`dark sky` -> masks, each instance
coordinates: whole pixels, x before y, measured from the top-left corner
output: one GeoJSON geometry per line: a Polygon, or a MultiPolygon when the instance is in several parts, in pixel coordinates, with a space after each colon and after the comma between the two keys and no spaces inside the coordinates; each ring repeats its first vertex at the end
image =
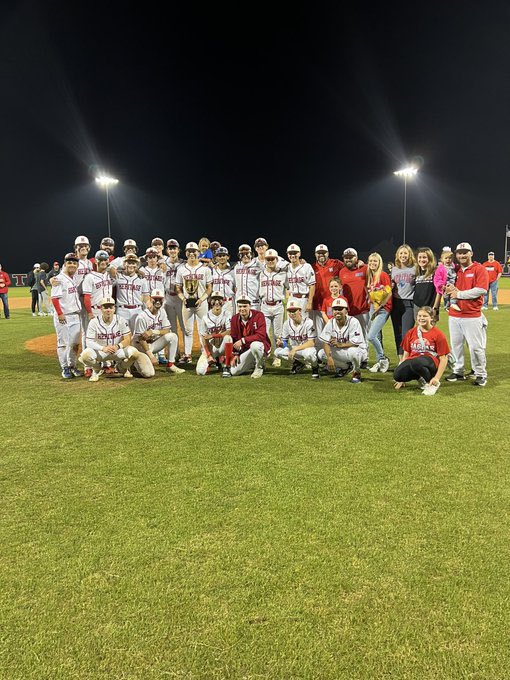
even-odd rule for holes
{"type": "Polygon", "coordinates": [[[348,245],[365,254],[377,246],[388,254],[402,239],[403,183],[391,174],[404,162],[417,158],[422,165],[418,180],[408,188],[407,240],[415,246],[429,245],[435,250],[469,238],[482,262],[489,248],[503,258],[504,226],[510,219],[508,205],[510,81],[510,10],[507,2],[358,3],[355,9],[337,3],[208,3],[208,8],[167,2],[168,17],[153,3],[78,2],[2,3],[1,15],[2,134],[2,244],[0,260],[8,272],[28,270],[34,261],[60,259],[80,233],[89,236],[95,251],[106,230],[106,200],[93,181],[94,168],[105,168],[121,180],[112,197],[112,234],[119,246],[124,238],[133,237],[145,248],[154,236],[178,238],[181,243],[206,235],[234,249],[262,235],[281,251],[291,242],[298,242],[309,259],[317,242],[326,242],[336,257],[348,245]]]}

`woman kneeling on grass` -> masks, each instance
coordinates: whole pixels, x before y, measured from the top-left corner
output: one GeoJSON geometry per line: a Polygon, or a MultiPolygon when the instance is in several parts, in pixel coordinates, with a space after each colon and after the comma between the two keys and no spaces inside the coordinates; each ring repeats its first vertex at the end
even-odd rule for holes
{"type": "Polygon", "coordinates": [[[430,307],[426,306],[418,309],[415,327],[407,332],[402,342],[403,355],[401,363],[394,370],[395,389],[402,389],[409,380],[418,380],[425,396],[431,396],[436,393],[440,385],[440,379],[447,365],[448,355],[450,351],[446,337],[443,332],[433,325],[434,321],[434,313],[430,307]]]}

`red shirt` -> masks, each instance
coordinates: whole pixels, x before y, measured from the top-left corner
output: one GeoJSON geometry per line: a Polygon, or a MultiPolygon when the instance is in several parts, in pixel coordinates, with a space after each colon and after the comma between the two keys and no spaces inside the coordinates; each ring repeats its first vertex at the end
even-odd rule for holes
{"type": "Polygon", "coordinates": [[[349,316],[355,316],[369,311],[369,306],[366,288],[366,281],[367,265],[363,265],[362,267],[351,270],[346,267],[341,270],[339,275],[342,285],[342,294],[347,300],[349,304],[349,316]]]}
{"type": "MultiPolygon", "coordinates": [[[[480,288],[487,292],[489,284],[489,275],[485,268],[478,262],[473,262],[470,266],[463,270],[462,267],[458,269],[455,287],[460,291],[468,290],[474,288],[480,288]]],[[[481,311],[484,295],[481,295],[474,299],[464,300],[458,299],[457,303],[460,308],[460,312],[449,307],[449,316],[463,318],[476,318],[481,316],[481,311]]]]}
{"type": "Polygon", "coordinates": [[[334,297],[330,295],[323,300],[321,307],[321,312],[323,312],[327,315],[329,319],[333,318],[332,304],[333,300],[338,299],[346,299],[341,295],[339,295],[334,297]]]}
{"type": "Polygon", "coordinates": [[[8,286],[12,285],[11,284],[11,281],[6,271],[0,270],[0,294],[8,293],[8,286]]]}
{"type": "Polygon", "coordinates": [[[313,310],[320,310],[324,299],[329,296],[329,284],[332,279],[339,276],[339,272],[345,267],[344,263],[340,260],[336,259],[328,258],[324,265],[320,265],[317,261],[311,265],[315,273],[316,281],[315,288],[315,292],[313,300],[313,310]]]}
{"type": "Polygon", "coordinates": [[[261,312],[256,310],[251,310],[250,315],[246,323],[242,322],[239,312],[233,316],[231,320],[231,334],[233,343],[239,340],[243,340],[243,347],[240,354],[248,350],[252,342],[258,341],[263,343],[266,354],[268,354],[271,348],[271,343],[267,335],[265,315],[261,312]]]}
{"type": "Polygon", "coordinates": [[[418,328],[414,327],[406,333],[401,344],[402,349],[409,353],[409,359],[424,356],[430,356],[434,362],[437,368],[439,364],[439,358],[449,354],[450,350],[447,339],[443,332],[434,326],[427,332],[422,332],[422,341],[421,343],[418,334],[418,328]]]}
{"type": "MultiPolygon", "coordinates": [[[[379,280],[377,284],[372,283],[367,289],[370,299],[370,293],[378,293],[382,294],[388,292],[387,288],[389,287],[390,291],[389,296],[383,308],[391,314],[392,304],[391,281],[389,275],[385,272],[382,271],[380,274],[379,280]]],[[[381,298],[376,298],[376,300],[381,298]]]]}
{"type": "Polygon", "coordinates": [[[489,275],[489,284],[497,280],[499,274],[502,274],[503,270],[501,265],[498,261],[494,260],[491,262],[487,261],[482,265],[487,271],[489,275]]]}

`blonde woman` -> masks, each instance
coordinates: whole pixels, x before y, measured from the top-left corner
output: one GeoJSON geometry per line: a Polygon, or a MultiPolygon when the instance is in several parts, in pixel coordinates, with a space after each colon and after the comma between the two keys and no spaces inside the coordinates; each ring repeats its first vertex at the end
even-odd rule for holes
{"type": "Polygon", "coordinates": [[[422,247],[417,250],[416,259],[416,271],[415,288],[413,297],[414,315],[415,319],[419,309],[425,307],[429,307],[433,309],[436,321],[439,314],[439,307],[441,296],[436,290],[434,282],[434,276],[437,266],[436,259],[431,249],[427,247],[422,247]]]}
{"type": "Polygon", "coordinates": [[[396,251],[394,264],[391,271],[392,291],[392,304],[391,317],[398,356],[402,356],[403,350],[401,346],[402,340],[405,335],[414,325],[413,300],[415,287],[416,273],[416,262],[413,251],[409,245],[403,244],[396,251]]]}
{"type": "Polygon", "coordinates": [[[373,346],[376,353],[376,362],[369,370],[374,373],[378,371],[384,373],[389,369],[389,359],[385,356],[382,344],[382,329],[388,318],[391,312],[392,306],[392,292],[391,281],[389,275],[383,271],[383,262],[380,254],[375,252],[369,255],[368,259],[367,280],[366,284],[367,292],[370,302],[370,318],[367,339],[373,346]]]}

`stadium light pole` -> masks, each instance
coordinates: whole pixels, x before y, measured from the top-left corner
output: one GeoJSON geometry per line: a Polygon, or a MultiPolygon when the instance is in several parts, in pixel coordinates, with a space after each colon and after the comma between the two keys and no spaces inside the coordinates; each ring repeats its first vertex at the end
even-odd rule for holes
{"type": "Polygon", "coordinates": [[[95,178],[95,180],[98,186],[105,190],[106,194],[107,215],[108,233],[108,237],[111,238],[110,208],[109,207],[109,192],[110,188],[118,184],[119,180],[110,176],[104,175],[100,175],[95,178]]]}
{"type": "Polygon", "coordinates": [[[406,166],[394,172],[394,175],[404,180],[404,193],[403,216],[403,243],[406,244],[406,221],[407,199],[407,184],[408,180],[414,179],[418,171],[418,168],[414,166],[406,166]]]}

